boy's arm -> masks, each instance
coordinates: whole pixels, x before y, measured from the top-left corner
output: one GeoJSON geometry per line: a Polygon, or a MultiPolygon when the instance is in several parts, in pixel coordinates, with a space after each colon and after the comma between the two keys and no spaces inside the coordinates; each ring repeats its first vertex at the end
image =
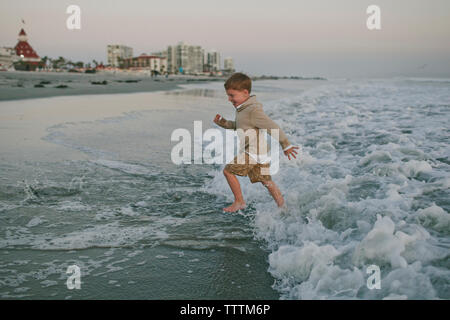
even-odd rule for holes
{"type": "Polygon", "coordinates": [[[279,135],[279,142],[283,150],[284,151],[292,147],[292,146],[283,130],[271,119],[265,114],[262,108],[257,108],[251,112],[250,119],[251,123],[256,127],[262,129],[267,129],[267,132],[272,135],[271,129],[278,129],[279,135]]]}
{"type": "Polygon", "coordinates": [[[219,115],[218,114],[214,120],[215,123],[220,126],[226,129],[229,129],[236,130],[236,126],[235,121],[227,120],[219,115]]]}

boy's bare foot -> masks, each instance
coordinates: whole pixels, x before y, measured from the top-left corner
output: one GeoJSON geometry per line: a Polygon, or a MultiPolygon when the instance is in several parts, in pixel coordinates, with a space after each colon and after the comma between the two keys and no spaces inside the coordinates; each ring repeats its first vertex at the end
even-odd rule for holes
{"type": "Polygon", "coordinates": [[[288,213],[288,208],[286,204],[284,203],[283,205],[278,207],[278,213],[282,216],[286,216],[288,213]]]}
{"type": "Polygon", "coordinates": [[[235,201],[232,205],[223,209],[224,212],[233,212],[237,211],[241,209],[244,209],[246,206],[245,202],[237,202],[235,201]]]}

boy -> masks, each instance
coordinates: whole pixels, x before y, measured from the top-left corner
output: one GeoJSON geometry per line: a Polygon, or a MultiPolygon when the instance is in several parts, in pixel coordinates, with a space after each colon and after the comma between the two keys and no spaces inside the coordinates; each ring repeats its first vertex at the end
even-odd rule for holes
{"type": "MultiPolygon", "coordinates": [[[[285,134],[276,123],[269,118],[264,112],[261,105],[256,99],[256,95],[250,95],[251,91],[251,80],[247,75],[240,73],[235,73],[225,82],[224,86],[229,100],[237,110],[235,122],[226,120],[218,114],[214,118],[214,123],[226,129],[241,129],[245,131],[251,129],[258,132],[258,129],[266,129],[270,135],[272,129],[278,130],[279,140],[285,155],[291,160],[290,156],[296,157],[297,151],[294,150],[300,147],[295,147],[290,144],[285,134]]],[[[272,180],[269,171],[269,159],[266,154],[261,154],[259,147],[259,136],[256,134],[258,147],[256,154],[251,152],[249,148],[249,142],[246,140],[244,149],[245,155],[239,159],[245,159],[245,163],[241,164],[242,161],[238,161],[238,156],[235,157],[233,161],[226,165],[223,172],[232,191],[235,198],[234,203],[230,206],[223,209],[226,212],[234,212],[239,210],[245,208],[245,204],[238,179],[235,176],[249,176],[251,183],[261,182],[267,188],[279,207],[284,207],[284,199],[278,187],[272,180]]]]}

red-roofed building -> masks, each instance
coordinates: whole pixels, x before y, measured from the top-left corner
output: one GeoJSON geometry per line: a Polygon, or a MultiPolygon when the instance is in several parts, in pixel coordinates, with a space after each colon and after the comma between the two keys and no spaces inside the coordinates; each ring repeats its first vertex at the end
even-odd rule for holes
{"type": "Polygon", "coordinates": [[[23,28],[22,28],[19,34],[18,41],[15,47],[16,54],[19,58],[19,61],[15,65],[15,69],[18,70],[34,71],[38,66],[42,65],[41,59],[34,50],[28,42],[28,38],[23,28]]]}
{"type": "Polygon", "coordinates": [[[137,57],[127,58],[121,60],[121,67],[125,69],[138,70],[148,70],[156,74],[162,74],[167,71],[167,59],[164,57],[153,55],[148,55],[144,53],[137,57]]]}

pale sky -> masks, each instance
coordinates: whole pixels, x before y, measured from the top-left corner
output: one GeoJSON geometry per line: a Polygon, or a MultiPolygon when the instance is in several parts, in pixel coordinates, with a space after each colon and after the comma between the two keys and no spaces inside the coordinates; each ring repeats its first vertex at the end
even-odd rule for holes
{"type": "Polygon", "coordinates": [[[233,56],[236,69],[254,75],[264,74],[339,77],[416,76],[435,77],[450,77],[450,0],[277,0],[89,0],[0,0],[0,46],[15,46],[23,17],[30,43],[40,56],[63,57],[87,62],[93,59],[107,63],[106,44],[123,44],[133,47],[135,55],[162,50],[180,41],[201,46],[206,50],[217,49],[223,57],[233,56]],[[66,25],[66,8],[73,3],[81,8],[81,30],[67,30],[66,25]],[[367,30],[367,7],[374,4],[381,8],[381,30],[367,30]]]}

